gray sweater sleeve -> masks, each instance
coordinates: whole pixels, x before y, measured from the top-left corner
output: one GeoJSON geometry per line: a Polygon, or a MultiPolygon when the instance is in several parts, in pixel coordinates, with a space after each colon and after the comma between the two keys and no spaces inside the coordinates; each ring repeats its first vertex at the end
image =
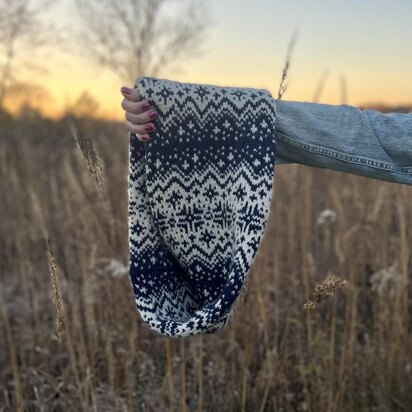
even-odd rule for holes
{"type": "Polygon", "coordinates": [[[412,185],[412,114],[392,113],[385,114],[374,110],[362,110],[356,107],[347,105],[334,105],[306,102],[276,100],[276,127],[277,153],[276,164],[297,163],[314,167],[327,168],[377,179],[412,185]]]}

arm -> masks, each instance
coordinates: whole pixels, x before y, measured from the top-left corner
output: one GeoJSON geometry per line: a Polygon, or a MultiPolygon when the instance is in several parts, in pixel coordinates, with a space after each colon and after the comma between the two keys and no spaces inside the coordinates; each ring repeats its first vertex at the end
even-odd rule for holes
{"type": "Polygon", "coordinates": [[[362,110],[356,107],[347,105],[333,105],[305,102],[276,100],[277,117],[276,122],[277,156],[277,163],[300,163],[308,166],[326,168],[365,176],[376,179],[412,185],[412,114],[391,113],[387,114],[372,110],[362,110]]]}

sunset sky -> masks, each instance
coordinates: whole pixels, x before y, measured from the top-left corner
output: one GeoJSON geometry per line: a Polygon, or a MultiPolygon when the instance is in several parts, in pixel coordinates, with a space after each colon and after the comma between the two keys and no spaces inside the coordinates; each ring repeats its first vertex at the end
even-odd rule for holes
{"type": "MultiPolygon", "coordinates": [[[[167,70],[158,77],[185,81],[229,86],[262,87],[271,91],[276,97],[289,40],[294,29],[299,26],[299,37],[293,53],[288,81],[289,87],[283,97],[284,100],[311,101],[318,82],[325,70],[329,72],[320,103],[340,104],[340,76],[344,75],[347,81],[348,104],[359,105],[367,103],[412,104],[412,1],[400,0],[385,1],[381,0],[314,0],[310,1],[296,0],[281,1],[277,0],[204,0],[210,2],[213,23],[206,37],[204,47],[207,51],[201,56],[180,64],[182,72],[175,73],[167,70]]],[[[122,82],[106,69],[97,69],[86,59],[65,53],[56,52],[48,63],[50,75],[36,75],[36,82],[47,88],[53,100],[47,110],[49,114],[58,113],[66,101],[73,102],[82,91],[89,90],[100,103],[101,108],[108,118],[123,120],[125,115],[120,106],[122,97],[119,92],[122,82]]],[[[73,0],[62,0],[46,15],[58,24],[75,28],[79,24],[73,0]]]]}

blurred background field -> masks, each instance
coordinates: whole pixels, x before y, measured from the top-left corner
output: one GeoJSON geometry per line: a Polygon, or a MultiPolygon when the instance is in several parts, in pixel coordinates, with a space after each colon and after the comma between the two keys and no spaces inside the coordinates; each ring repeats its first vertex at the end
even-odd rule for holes
{"type": "Polygon", "coordinates": [[[407,22],[412,14],[412,6],[400,1],[376,10],[371,0],[362,4],[316,1],[309,7],[293,2],[239,1],[235,9],[234,2],[158,1],[44,2],[0,0],[0,111],[0,411],[406,411],[412,411],[412,270],[411,255],[412,189],[407,186],[295,164],[277,166],[271,212],[265,235],[250,273],[246,289],[228,327],[213,335],[176,339],[161,336],[143,324],[136,310],[128,274],[127,197],[128,139],[119,89],[141,74],[198,82],[268,88],[276,96],[285,62],[288,41],[298,16],[303,23],[290,60],[283,99],[353,104],[386,112],[412,112],[412,85],[407,74],[412,67],[412,55],[403,49],[412,32],[407,22]],[[302,309],[311,290],[331,273],[346,279],[346,285],[311,311],[302,309]],[[82,56],[76,54],[76,28],[83,30],[82,56]],[[209,51],[197,57],[195,48],[209,38],[209,51]],[[165,12],[159,32],[150,17],[160,15],[165,12]],[[203,27],[207,12],[216,22],[203,27]],[[179,55],[184,72],[173,69],[179,55]],[[333,25],[335,29],[327,40],[324,33],[333,25]],[[160,51],[153,47],[157,32],[160,51]]]}

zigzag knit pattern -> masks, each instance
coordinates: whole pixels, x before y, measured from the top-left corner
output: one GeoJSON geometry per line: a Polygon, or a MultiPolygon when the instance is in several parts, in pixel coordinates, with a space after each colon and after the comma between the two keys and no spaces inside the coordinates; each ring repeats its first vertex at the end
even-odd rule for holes
{"type": "Polygon", "coordinates": [[[231,317],[233,306],[244,284],[265,229],[269,214],[274,184],[275,148],[275,100],[266,89],[231,87],[180,82],[152,77],[141,76],[135,82],[144,100],[149,102],[158,112],[158,116],[153,122],[158,130],[152,133],[150,142],[141,142],[130,131],[128,188],[129,202],[129,229],[130,275],[137,308],[144,322],[152,329],[164,335],[183,336],[212,333],[226,325],[231,317]]]}

